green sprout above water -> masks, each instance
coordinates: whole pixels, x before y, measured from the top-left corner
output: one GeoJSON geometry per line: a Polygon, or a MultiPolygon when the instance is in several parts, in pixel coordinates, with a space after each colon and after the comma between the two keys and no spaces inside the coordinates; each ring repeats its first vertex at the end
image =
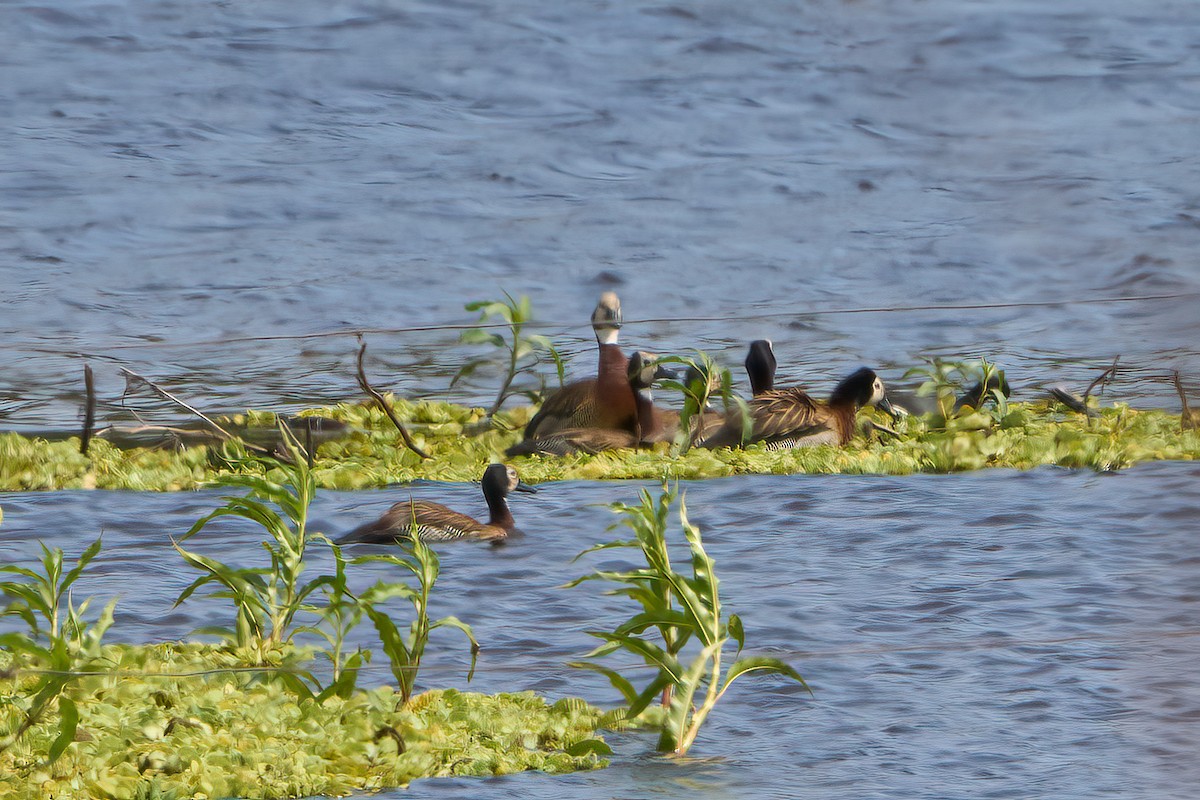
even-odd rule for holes
{"type": "Polygon", "coordinates": [[[745,417],[743,428],[748,431],[751,427],[748,421],[748,405],[734,394],[732,386],[732,375],[728,369],[720,366],[705,352],[697,350],[694,357],[674,355],[660,358],[658,362],[679,364],[683,371],[679,379],[667,379],[662,382],[664,388],[680,392],[683,399],[683,406],[679,414],[679,424],[672,445],[672,451],[680,455],[685,454],[702,439],[705,432],[705,418],[712,400],[719,397],[727,414],[735,408],[745,417]]]}
{"type": "Polygon", "coordinates": [[[275,462],[275,467],[285,475],[285,483],[278,483],[261,476],[247,473],[226,474],[219,479],[220,486],[247,488],[246,496],[225,498],[226,504],[198,520],[182,538],[185,542],[215,519],[226,516],[241,517],[260,526],[272,537],[262,545],[270,557],[270,568],[234,567],[176,544],[175,548],[189,565],[203,573],[176,598],[175,606],[181,604],[200,588],[211,585],[218,587],[213,596],[231,599],[235,607],[235,623],[233,629],[217,628],[200,631],[222,635],[234,641],[238,648],[253,652],[260,660],[283,645],[292,643],[294,617],[304,608],[308,597],[330,581],[332,577],[323,575],[302,584],[306,547],[315,540],[328,541],[323,535],[309,531],[307,525],[308,510],[316,491],[316,484],[306,458],[285,425],[280,430],[291,456],[291,463],[275,462]]]}
{"type": "Polygon", "coordinates": [[[408,540],[398,544],[403,554],[370,555],[357,558],[354,563],[376,562],[400,567],[412,573],[417,580],[417,589],[412,588],[403,583],[380,581],[359,595],[359,603],[376,627],[385,654],[388,658],[403,702],[407,703],[412,697],[417,676],[430,634],[435,629],[447,627],[461,631],[470,642],[471,662],[467,678],[469,682],[473,677],[479,646],[470,627],[455,617],[448,616],[431,622],[428,614],[429,598],[440,571],[440,562],[435,552],[417,536],[415,519],[408,540]],[[407,635],[402,634],[390,616],[377,606],[384,601],[397,597],[406,599],[412,604],[415,614],[407,635]]]}
{"type": "Polygon", "coordinates": [[[903,378],[920,377],[925,378],[917,389],[918,396],[934,396],[938,413],[942,421],[949,420],[962,409],[969,408],[973,411],[983,409],[989,402],[993,403],[995,420],[999,420],[1008,414],[1008,386],[1004,371],[986,359],[949,361],[937,357],[925,358],[926,364],[911,368],[904,373],[903,378]]]}
{"type": "MultiPolygon", "coordinates": [[[[475,301],[465,305],[466,311],[480,311],[479,322],[491,327],[507,327],[507,335],[480,327],[465,331],[459,336],[463,344],[486,344],[502,352],[505,363],[502,383],[494,401],[486,413],[489,418],[496,414],[507,399],[513,396],[525,396],[532,402],[538,402],[545,388],[545,379],[535,372],[545,359],[549,359],[555,366],[560,388],[564,382],[565,366],[562,358],[547,336],[525,333],[524,328],[534,319],[529,297],[523,294],[518,301],[506,292],[504,300],[475,301]],[[519,390],[513,386],[522,373],[537,376],[539,388],[535,390],[519,390]]],[[[480,367],[494,364],[495,358],[485,356],[468,360],[451,381],[451,386],[473,374],[480,367]]]]}
{"type": "Polygon", "coordinates": [[[100,656],[103,636],[113,623],[114,600],[109,603],[94,621],[85,618],[90,598],[76,606],[71,598],[71,587],[102,547],[98,538],[84,550],[74,567],[64,572],[64,552],[42,544],[42,572],[13,565],[0,565],[0,571],[18,575],[25,579],[0,582],[0,592],[10,600],[2,615],[18,617],[26,623],[28,631],[0,634],[0,647],[31,659],[38,679],[15,694],[4,693],[0,708],[13,705],[22,721],[12,730],[0,730],[0,753],[9,749],[56,708],[59,714],[58,732],[47,751],[48,764],[56,761],[74,739],[80,714],[70,689],[79,672],[88,670],[100,656]]]}
{"type": "Polygon", "coordinates": [[[614,504],[610,507],[635,534],[635,538],[596,545],[580,555],[615,548],[638,549],[646,564],[623,572],[595,571],[567,584],[568,588],[589,580],[606,580],[620,585],[611,593],[629,597],[640,605],[642,610],[611,631],[587,631],[604,642],[586,656],[595,659],[623,650],[638,657],[657,670],[655,677],[640,690],[616,670],[593,662],[574,662],[572,666],[598,672],[607,677],[628,703],[627,719],[638,717],[661,694],[666,711],[658,745],[659,751],[681,756],[687,753],[712,709],[737,678],[750,673],[776,674],[796,681],[808,688],[801,675],[784,661],[768,657],[739,657],[746,639],[740,617],[722,611],[714,563],[704,549],[699,529],[689,522],[683,497],[679,503],[679,519],[691,556],[690,574],[678,572],[672,568],[666,538],[668,515],[675,496],[664,487],[657,501],[642,489],[639,505],[614,504]],[[738,645],[732,664],[724,666],[724,647],[732,639],[738,645]],[[688,660],[683,650],[691,642],[700,649],[688,660]]]}

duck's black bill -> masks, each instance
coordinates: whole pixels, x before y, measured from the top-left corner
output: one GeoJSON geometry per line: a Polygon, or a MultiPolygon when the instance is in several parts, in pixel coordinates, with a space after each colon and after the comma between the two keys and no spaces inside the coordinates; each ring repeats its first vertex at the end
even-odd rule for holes
{"type": "Polygon", "coordinates": [[[516,491],[519,491],[529,493],[537,493],[537,489],[527,484],[522,481],[518,481],[517,485],[514,487],[516,491]]]}
{"type": "Polygon", "coordinates": [[[889,415],[894,419],[898,420],[903,416],[905,412],[899,409],[891,403],[891,402],[886,396],[876,404],[878,408],[879,408],[889,415]]]}

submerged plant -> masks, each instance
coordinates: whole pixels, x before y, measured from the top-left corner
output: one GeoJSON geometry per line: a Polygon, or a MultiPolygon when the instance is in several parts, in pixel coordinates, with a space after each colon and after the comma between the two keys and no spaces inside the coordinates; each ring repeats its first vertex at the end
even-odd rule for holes
{"type": "Polygon", "coordinates": [[[403,702],[407,703],[412,697],[417,676],[430,633],[437,628],[448,627],[461,630],[470,642],[471,664],[468,673],[468,682],[473,677],[479,646],[470,627],[451,615],[431,622],[428,612],[429,598],[440,571],[440,562],[435,552],[417,536],[415,521],[407,541],[398,544],[403,554],[370,555],[357,558],[354,563],[378,562],[398,566],[412,573],[417,580],[417,588],[413,589],[404,583],[380,581],[359,595],[359,604],[375,625],[385,654],[388,658],[403,702]],[[402,634],[390,616],[378,606],[385,601],[397,597],[406,599],[412,604],[415,615],[406,635],[402,634]]]}
{"type": "Polygon", "coordinates": [[[642,489],[638,506],[615,503],[611,507],[635,533],[635,539],[602,543],[580,554],[615,548],[638,548],[646,565],[623,572],[597,571],[570,582],[568,588],[588,580],[607,580],[621,585],[611,593],[627,596],[641,605],[641,611],[611,631],[587,631],[604,642],[586,656],[594,659],[623,650],[639,657],[657,670],[655,677],[640,690],[616,670],[593,662],[576,662],[571,665],[604,674],[629,704],[627,719],[641,715],[662,691],[666,712],[657,749],[680,756],[687,753],[712,709],[737,678],[753,672],[783,675],[808,688],[800,674],[781,660],[768,657],[739,657],[745,642],[741,618],[722,612],[714,563],[703,548],[699,529],[688,521],[684,499],[679,502],[679,520],[691,554],[690,575],[673,570],[666,541],[667,517],[675,496],[664,487],[657,501],[642,489]],[[730,665],[723,664],[724,646],[732,639],[738,647],[730,665]],[[682,650],[690,641],[700,648],[688,661],[682,650]]]}
{"type": "MultiPolygon", "coordinates": [[[[486,413],[490,419],[510,396],[523,395],[536,402],[546,383],[539,375],[539,391],[516,390],[513,385],[519,375],[523,373],[533,374],[546,357],[554,363],[560,388],[564,380],[564,362],[548,338],[538,334],[526,334],[523,329],[533,318],[531,303],[527,295],[522,295],[518,301],[506,292],[504,300],[477,301],[466,304],[466,311],[479,311],[481,324],[497,319],[507,329],[508,337],[500,333],[479,328],[464,331],[460,336],[460,342],[467,344],[487,344],[502,352],[506,361],[505,374],[495,400],[486,413]]],[[[451,386],[474,373],[479,367],[493,363],[494,358],[480,357],[468,361],[455,375],[451,382],[451,386]]]]}

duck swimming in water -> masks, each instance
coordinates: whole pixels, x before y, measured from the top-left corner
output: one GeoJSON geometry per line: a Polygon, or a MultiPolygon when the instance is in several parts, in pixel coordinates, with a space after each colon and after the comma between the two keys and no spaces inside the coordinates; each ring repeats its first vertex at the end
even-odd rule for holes
{"type": "Polygon", "coordinates": [[[638,417],[635,392],[631,389],[627,375],[628,360],[617,344],[622,319],[619,297],[612,291],[603,293],[592,315],[592,326],[598,342],[599,356],[597,377],[570,382],[548,398],[527,425],[524,434],[525,439],[543,438],[564,429],[594,428],[636,432],[638,417]]]}
{"type": "MultiPolygon", "coordinates": [[[[764,443],[768,450],[823,445],[845,445],[854,435],[857,409],[867,405],[876,405],[891,414],[895,413],[887,399],[883,383],[873,370],[864,366],[842,380],[825,403],[813,399],[804,390],[797,388],[763,390],[747,403],[751,430],[745,435],[743,416],[738,409],[727,414],[721,428],[700,443],[707,448],[732,447],[758,442],[764,443]]],[[[766,347],[752,348],[746,364],[753,386],[763,387],[773,383],[765,377],[775,364],[772,349],[768,341],[766,347]]]]}
{"type": "Polygon", "coordinates": [[[497,463],[486,468],[482,481],[482,491],[489,510],[489,520],[485,524],[436,502],[411,500],[396,503],[377,520],[360,526],[339,538],[336,544],[367,543],[394,543],[408,538],[415,524],[417,537],[424,541],[449,541],[466,539],[493,542],[503,541],[516,529],[506,498],[511,491],[536,492],[533,488],[523,483],[513,467],[497,463]]]}
{"type": "Polygon", "coordinates": [[[594,427],[565,428],[534,438],[527,438],[505,450],[508,456],[540,454],[564,456],[575,453],[595,453],[607,450],[638,447],[643,444],[663,440],[663,422],[660,411],[654,407],[650,389],[654,381],[670,374],[657,361],[657,355],[639,350],[629,358],[626,379],[628,385],[634,393],[637,410],[637,425],[634,431],[594,427]]]}

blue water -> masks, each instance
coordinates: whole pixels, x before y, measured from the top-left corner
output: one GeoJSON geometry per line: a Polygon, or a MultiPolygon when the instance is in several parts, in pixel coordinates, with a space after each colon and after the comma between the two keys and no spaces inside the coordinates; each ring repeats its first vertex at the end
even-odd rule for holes
{"type": "MultiPolygon", "coordinates": [[[[783,381],[823,390],[861,363],[875,366],[892,386],[923,356],[993,357],[1023,399],[1061,382],[1078,391],[1118,354],[1122,368],[1103,400],[1178,409],[1169,371],[1200,381],[1200,164],[1195,147],[1200,98],[1200,11],[1190,2],[896,0],[676,4],[636,2],[113,2],[0,3],[0,430],[68,432],[78,426],[84,360],[96,368],[101,423],[182,421],[177,409],[126,389],[119,367],[140,371],[204,410],[291,409],[356,399],[353,331],[366,329],[371,379],[402,394],[487,403],[498,379],[486,369],[451,388],[454,371],[479,350],[456,344],[468,300],[525,293],[577,376],[595,363],[587,320],[599,291],[621,292],[627,345],[667,352],[699,347],[736,366],[749,338],[773,338],[783,381]]],[[[1048,470],[943,476],[735,478],[689,485],[689,500],[719,566],[728,604],[744,616],[753,650],[787,655],[812,683],[814,697],[780,682],[747,680],[723,701],[687,762],[661,761],[646,735],[616,735],[614,767],[585,775],[425,781],[393,797],[452,797],[1191,798],[1200,775],[1194,538],[1200,473],[1190,464],[1152,464],[1114,475],[1048,470]]],[[[611,626],[627,612],[595,587],[556,588],[587,567],[570,558],[608,533],[609,512],[590,504],[634,499],[635,484],[560,483],[514,505],[527,537],[501,548],[446,547],[438,604],[473,624],[485,646],[475,687],[616,700],[605,682],[563,666],[589,648],[586,628],[611,626]]],[[[106,546],[84,590],[121,599],[113,637],[136,642],[172,638],[226,618],[219,603],[170,604],[188,579],[167,541],[218,502],[216,494],[61,493],[1,495],[0,560],[29,562],[41,537],[74,553],[103,530],[106,546]]],[[[322,493],[315,512],[331,532],[350,528],[410,491],[322,493]]],[[[217,527],[194,540],[227,561],[261,554],[249,531],[217,527]]],[[[463,685],[464,655],[451,639],[425,669],[427,685],[463,685]]],[[[477,486],[423,485],[411,492],[481,512],[477,486]]]]}
{"type": "MultiPolygon", "coordinates": [[[[260,341],[254,338],[472,322],[466,301],[524,293],[567,355],[591,350],[590,311],[604,288],[622,292],[630,344],[663,352],[698,347],[737,364],[749,339],[774,338],[784,379],[826,388],[861,363],[879,367],[893,383],[923,355],[992,356],[1026,395],[1059,381],[1081,388],[1119,353],[1125,366],[1114,399],[1161,406],[1178,402],[1164,377],[1172,368],[1199,380],[1200,169],[1195,152],[1195,117],[1200,108],[1199,11],[1187,1],[1140,7],[1112,0],[867,2],[541,3],[322,1],[227,3],[50,1],[0,4],[0,115],[0,245],[1,427],[28,431],[76,427],[85,357],[95,368],[104,418],[120,418],[121,365],[148,374],[204,409],[294,408],[355,397],[353,336],[260,341]],[[847,308],[1056,301],[1185,293],[1181,299],[1112,304],[807,316],[847,308]],[[632,324],[660,317],[723,320],[632,324]]],[[[457,346],[457,330],[369,335],[371,377],[398,392],[483,403],[496,391],[493,372],[450,389],[450,377],[474,350],[457,346]]]]}
{"type": "MultiPolygon", "coordinates": [[[[814,695],[777,678],[745,679],[722,700],[686,762],[659,759],[650,735],[616,734],[614,766],[600,772],[562,777],[527,774],[494,780],[429,780],[387,797],[822,797],[1190,798],[1200,774],[1194,755],[1200,743],[1200,635],[1195,628],[1200,582],[1193,542],[1200,505],[1200,467],[1162,462],[1111,475],[1053,469],[916,477],[763,476],[685,483],[689,512],[717,565],[726,607],[744,617],[749,652],[784,657],[806,676],[814,695]]],[[[561,585],[590,569],[633,565],[619,550],[571,560],[589,545],[615,537],[609,501],[635,502],[639,484],[564,482],[515,499],[512,509],[525,535],[498,547],[465,543],[441,548],[442,570],[432,614],[455,614],[472,625],[483,647],[473,688],[486,692],[527,690],[615,705],[620,699],[603,678],[564,666],[592,648],[586,629],[612,628],[633,611],[597,583],[566,590],[561,585]]],[[[120,597],[113,638],[135,641],[173,640],[200,626],[232,622],[224,601],[190,600],[172,610],[173,600],[192,577],[169,543],[219,499],[215,491],[182,495],[72,492],[5,496],[0,561],[29,562],[41,536],[75,554],[102,529],[106,545],[76,596],[120,597]]],[[[313,515],[318,528],[337,534],[406,497],[438,498],[463,511],[483,513],[477,486],[427,484],[376,492],[320,493],[313,515]]],[[[189,541],[193,549],[233,563],[257,563],[262,557],[255,532],[234,522],[212,526],[189,541]]],[[[466,651],[458,634],[435,635],[421,685],[465,687],[466,651]]],[[[394,574],[379,564],[355,567],[351,582],[360,587],[394,574]]],[[[381,658],[359,679],[366,685],[392,682],[381,658]]],[[[637,659],[614,655],[612,664],[635,667],[637,659]]],[[[355,635],[365,645],[373,635],[369,625],[355,635]]],[[[677,535],[676,558],[687,555],[677,535]]]]}

